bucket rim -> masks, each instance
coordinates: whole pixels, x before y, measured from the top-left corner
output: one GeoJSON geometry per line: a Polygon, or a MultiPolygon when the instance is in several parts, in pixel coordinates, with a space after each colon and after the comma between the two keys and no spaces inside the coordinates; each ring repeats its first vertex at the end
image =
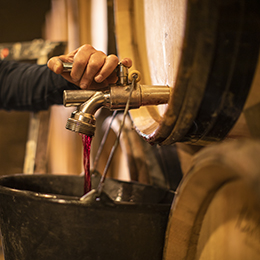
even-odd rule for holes
{"type": "Polygon", "coordinates": [[[36,175],[27,175],[19,173],[18,174],[4,175],[0,177],[0,194],[5,194],[13,197],[14,201],[18,197],[26,197],[35,200],[43,200],[54,203],[60,204],[75,205],[79,206],[81,205],[86,207],[91,206],[91,207],[96,206],[104,205],[112,207],[149,207],[168,208],[170,206],[174,196],[174,191],[165,189],[151,185],[149,185],[131,181],[125,181],[108,178],[107,177],[106,182],[113,182],[117,183],[121,185],[134,185],[146,189],[146,188],[151,189],[155,191],[164,191],[166,196],[172,196],[172,200],[168,202],[141,203],[128,201],[117,201],[110,198],[109,195],[105,194],[109,201],[103,202],[97,201],[97,203],[87,203],[80,200],[81,196],[58,194],[50,192],[34,191],[25,188],[25,189],[14,187],[10,187],[11,185],[4,181],[19,180],[33,180],[37,179],[48,180],[54,179],[67,180],[73,179],[78,180],[84,180],[84,176],[74,175],[36,175]]]}

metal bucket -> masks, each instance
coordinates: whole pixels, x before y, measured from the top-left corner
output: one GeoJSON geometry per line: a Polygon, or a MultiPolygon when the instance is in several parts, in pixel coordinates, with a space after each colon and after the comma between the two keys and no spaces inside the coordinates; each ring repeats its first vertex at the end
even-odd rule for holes
{"type": "MultiPolygon", "coordinates": [[[[37,175],[14,175],[0,178],[0,224],[5,260],[13,260],[70,259],[115,259],[162,259],[165,232],[171,203],[173,198],[172,192],[154,187],[137,183],[124,182],[107,178],[101,198],[90,202],[79,200],[83,193],[83,176],[37,175]]],[[[94,176],[92,181],[94,187],[98,184],[99,176],[94,176]]]]}

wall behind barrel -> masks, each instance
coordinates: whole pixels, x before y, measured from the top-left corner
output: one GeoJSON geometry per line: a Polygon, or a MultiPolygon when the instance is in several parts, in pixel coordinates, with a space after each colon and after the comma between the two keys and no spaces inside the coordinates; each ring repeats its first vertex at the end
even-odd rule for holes
{"type": "Polygon", "coordinates": [[[16,0],[0,0],[0,42],[30,41],[36,38],[42,38],[42,31],[45,19],[45,13],[49,10],[50,6],[50,0],[43,0],[39,1],[31,0],[24,1],[16,0]]]}
{"type": "MultiPolygon", "coordinates": [[[[42,38],[42,35],[46,12],[50,9],[50,0],[43,0],[39,1],[29,0],[25,1],[15,0],[0,0],[0,42],[3,43],[7,42],[30,41],[36,38],[42,38]]],[[[23,169],[25,150],[25,145],[27,138],[28,132],[29,112],[7,112],[0,109],[0,116],[1,120],[0,129],[0,175],[19,173],[21,173],[23,169]]]]}
{"type": "MultiPolygon", "coordinates": [[[[79,136],[65,129],[66,122],[72,111],[72,109],[61,106],[53,106],[51,110],[48,149],[48,172],[58,174],[79,174],[82,169],[81,151],[82,147],[81,141],[79,136]]],[[[79,33],[79,1],[75,0],[51,0],[51,8],[46,16],[45,31],[45,36],[46,40],[55,41],[63,41],[67,42],[67,52],[74,50],[80,46],[79,33]]]]}
{"type": "MultiPolygon", "coordinates": [[[[71,51],[84,44],[90,44],[97,49],[107,53],[107,0],[52,0],[51,9],[46,18],[46,39],[53,41],[67,41],[68,45],[67,52],[71,51]]],[[[57,174],[78,174],[83,171],[82,154],[82,144],[80,136],[72,132],[65,129],[66,122],[72,112],[76,108],[68,108],[57,106],[53,106],[51,112],[50,132],[48,153],[49,167],[49,172],[57,174]]],[[[99,133],[96,131],[94,140],[92,142],[91,155],[96,152],[98,144],[97,139],[99,139],[99,133]]],[[[100,130],[100,126],[96,128],[100,130]]]]}
{"type": "MultiPolygon", "coordinates": [[[[26,1],[12,0],[7,1],[0,0],[0,42],[30,41],[36,38],[41,38],[52,41],[65,41],[68,43],[67,52],[73,50],[86,43],[93,45],[94,47],[107,53],[108,44],[107,11],[108,5],[113,12],[112,0],[48,0],[38,1],[30,0],[26,1]]],[[[65,129],[65,124],[72,110],[61,106],[53,106],[51,109],[51,116],[48,147],[48,172],[58,174],[78,174],[83,170],[82,165],[82,145],[80,136],[65,129]]],[[[3,128],[0,132],[0,146],[3,150],[0,154],[0,174],[10,174],[22,172],[23,166],[25,147],[28,131],[28,122],[29,114],[22,112],[12,112],[0,111],[10,120],[2,123],[3,128]],[[12,133],[9,138],[6,137],[8,132],[12,133]],[[19,128],[19,132],[15,131],[19,128]]],[[[115,53],[115,48],[109,46],[109,53],[115,53]]],[[[93,139],[93,153],[97,145],[93,139]]],[[[0,115],[2,120],[5,117],[0,115]]],[[[112,34],[114,30],[109,30],[112,34]]],[[[110,45],[112,41],[110,36],[110,45]]]]}

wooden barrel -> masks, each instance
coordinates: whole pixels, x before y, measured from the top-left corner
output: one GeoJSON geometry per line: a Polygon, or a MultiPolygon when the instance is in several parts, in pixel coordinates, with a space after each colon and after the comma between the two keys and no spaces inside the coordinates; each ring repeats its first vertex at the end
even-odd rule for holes
{"type": "Polygon", "coordinates": [[[260,149],[260,141],[249,140],[238,140],[215,145],[205,148],[195,156],[191,169],[183,179],[179,187],[171,209],[166,235],[164,255],[164,260],[195,259],[244,259],[260,259],[260,163],[259,159],[260,149]]]}
{"type": "MultiPolygon", "coordinates": [[[[151,143],[159,143],[165,145],[181,142],[203,145],[225,138],[234,125],[243,110],[256,70],[258,60],[260,37],[260,5],[258,0],[246,1],[231,0],[223,1],[202,0],[196,1],[186,0],[115,0],[115,17],[117,49],[120,57],[129,57],[133,59],[133,68],[141,72],[143,79],[141,84],[168,85],[173,88],[167,105],[145,107],[131,111],[131,115],[139,134],[151,143]]],[[[259,92],[256,87],[257,94],[253,93],[252,96],[260,98],[259,92]]],[[[233,137],[237,135],[238,131],[234,131],[233,137]]]]}

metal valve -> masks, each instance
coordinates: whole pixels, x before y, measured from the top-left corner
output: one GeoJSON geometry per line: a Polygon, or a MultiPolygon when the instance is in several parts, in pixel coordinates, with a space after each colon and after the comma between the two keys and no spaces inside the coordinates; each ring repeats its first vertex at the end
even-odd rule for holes
{"type": "MultiPolygon", "coordinates": [[[[137,83],[140,79],[140,73],[137,71],[133,71],[128,75],[128,68],[123,65],[124,64],[119,63],[116,69],[118,79],[117,83],[109,86],[107,90],[103,91],[75,90],[64,90],[63,102],[65,107],[74,106],[78,106],[77,110],[73,112],[67,122],[66,128],[73,131],[92,136],[95,130],[95,119],[94,115],[97,110],[102,107],[106,107],[112,110],[124,110],[124,109],[129,98],[130,90],[130,85],[134,77],[134,89],[131,93],[131,96],[129,104],[129,109],[139,108],[140,106],[164,104],[168,102],[170,92],[170,88],[167,86],[155,86],[141,85],[137,83]]],[[[69,72],[72,68],[72,63],[64,63],[64,72],[69,72]]]]}

